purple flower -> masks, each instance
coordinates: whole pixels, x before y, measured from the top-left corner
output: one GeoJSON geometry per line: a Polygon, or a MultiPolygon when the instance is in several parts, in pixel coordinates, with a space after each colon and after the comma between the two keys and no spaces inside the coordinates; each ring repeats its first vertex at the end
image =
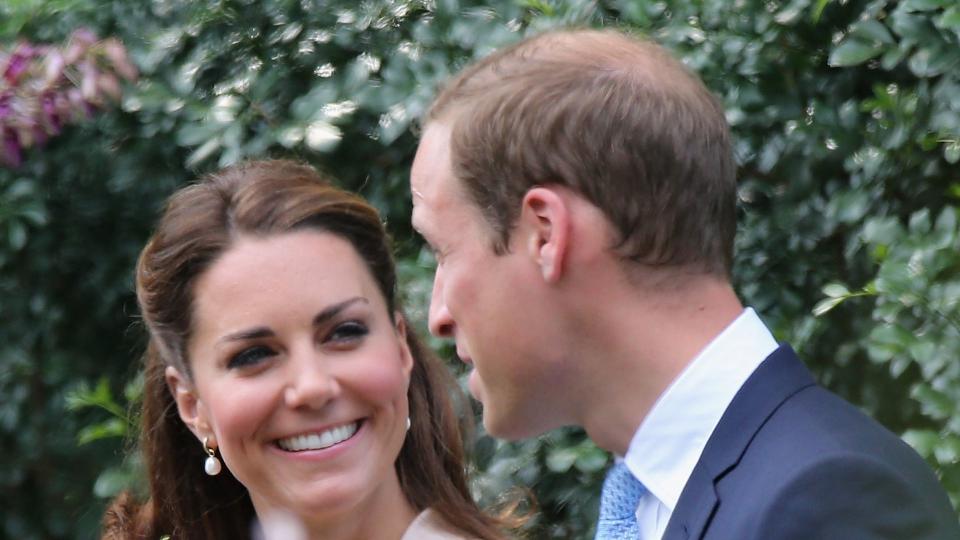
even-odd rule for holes
{"type": "Polygon", "coordinates": [[[25,56],[18,52],[14,52],[9,59],[8,63],[3,73],[3,76],[7,83],[12,86],[16,84],[20,76],[28,68],[28,57],[25,56]]]}
{"type": "Polygon", "coordinates": [[[0,148],[0,161],[7,163],[10,167],[15,168],[20,166],[22,162],[22,157],[21,148],[14,130],[10,128],[3,128],[2,146],[0,148]]]}
{"type": "Polygon", "coordinates": [[[103,42],[103,47],[105,55],[112,65],[114,71],[127,81],[133,81],[137,79],[138,75],[137,69],[130,61],[125,48],[120,41],[114,38],[110,38],[103,42]]]}
{"type": "Polygon", "coordinates": [[[47,55],[44,82],[44,86],[51,86],[61,78],[66,64],[63,56],[58,50],[51,50],[47,55]]]}
{"type": "Polygon", "coordinates": [[[13,113],[11,103],[12,95],[8,93],[0,94],[0,121],[1,121],[8,117],[12,116],[13,113]]]}
{"type": "Polygon", "coordinates": [[[32,134],[34,145],[41,147],[46,144],[49,139],[49,135],[47,131],[44,127],[39,124],[35,124],[33,127],[32,134]]]}
{"type": "Polygon", "coordinates": [[[66,124],[94,116],[109,100],[118,100],[123,96],[119,77],[133,82],[136,78],[137,72],[120,40],[112,38],[100,42],[95,34],[85,28],[75,31],[66,45],[52,46],[21,42],[11,49],[0,51],[0,152],[0,166],[17,167],[23,163],[26,149],[45,144],[51,137],[60,133],[66,124]]]}
{"type": "Polygon", "coordinates": [[[47,131],[54,135],[58,134],[62,128],[60,117],[57,110],[57,105],[53,94],[47,91],[41,98],[42,118],[43,122],[47,127],[47,131]]]}

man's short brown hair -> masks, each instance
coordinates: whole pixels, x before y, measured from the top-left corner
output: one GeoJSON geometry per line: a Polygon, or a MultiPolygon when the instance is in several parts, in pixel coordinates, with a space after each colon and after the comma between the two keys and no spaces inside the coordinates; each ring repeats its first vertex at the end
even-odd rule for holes
{"type": "Polygon", "coordinates": [[[504,253],[524,195],[532,186],[558,184],[575,190],[603,211],[619,236],[615,248],[625,259],[652,266],[680,266],[729,277],[732,258],[736,208],[735,169],[728,126],[721,106],[699,79],[659,45],[612,30],[564,30],[540,34],[491,55],[468,67],[446,85],[429,111],[426,122],[442,121],[451,128],[452,169],[494,230],[496,251],[504,253]]]}

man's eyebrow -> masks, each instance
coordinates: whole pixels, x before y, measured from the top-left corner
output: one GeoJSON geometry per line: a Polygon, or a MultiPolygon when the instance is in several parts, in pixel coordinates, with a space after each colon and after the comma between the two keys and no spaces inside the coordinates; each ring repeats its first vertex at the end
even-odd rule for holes
{"type": "MultiPolygon", "coordinates": [[[[359,302],[370,303],[366,297],[357,296],[343,301],[328,307],[323,310],[315,316],[312,322],[313,326],[319,326],[334,318],[343,311],[352,305],[359,302]]],[[[256,327],[229,334],[221,338],[219,342],[243,341],[273,336],[274,332],[269,327],[256,327]]]]}

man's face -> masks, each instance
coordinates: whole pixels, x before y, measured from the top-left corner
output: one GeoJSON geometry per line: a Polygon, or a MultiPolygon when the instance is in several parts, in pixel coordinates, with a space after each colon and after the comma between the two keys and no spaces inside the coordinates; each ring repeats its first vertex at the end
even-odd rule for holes
{"type": "Polygon", "coordinates": [[[538,316],[540,271],[530,260],[520,242],[512,238],[509,252],[502,255],[493,253],[493,232],[454,175],[451,167],[449,127],[434,121],[425,131],[411,171],[411,188],[414,206],[413,226],[425,239],[436,255],[437,264],[429,315],[429,329],[435,336],[454,338],[459,358],[474,367],[468,383],[471,394],[484,404],[484,425],[491,434],[505,438],[519,438],[535,435],[554,426],[548,425],[549,405],[545,402],[557,389],[552,387],[548,370],[538,357],[549,352],[550,344],[543,317],[538,316]]]}

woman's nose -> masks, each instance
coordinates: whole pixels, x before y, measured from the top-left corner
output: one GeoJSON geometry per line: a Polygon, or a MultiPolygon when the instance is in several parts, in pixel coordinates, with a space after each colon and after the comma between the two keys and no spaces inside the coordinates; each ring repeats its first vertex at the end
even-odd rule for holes
{"type": "Polygon", "coordinates": [[[286,376],[288,377],[284,398],[287,405],[292,408],[321,408],[339,393],[339,386],[336,379],[330,371],[329,366],[318,352],[312,350],[298,352],[291,356],[286,376]]]}

